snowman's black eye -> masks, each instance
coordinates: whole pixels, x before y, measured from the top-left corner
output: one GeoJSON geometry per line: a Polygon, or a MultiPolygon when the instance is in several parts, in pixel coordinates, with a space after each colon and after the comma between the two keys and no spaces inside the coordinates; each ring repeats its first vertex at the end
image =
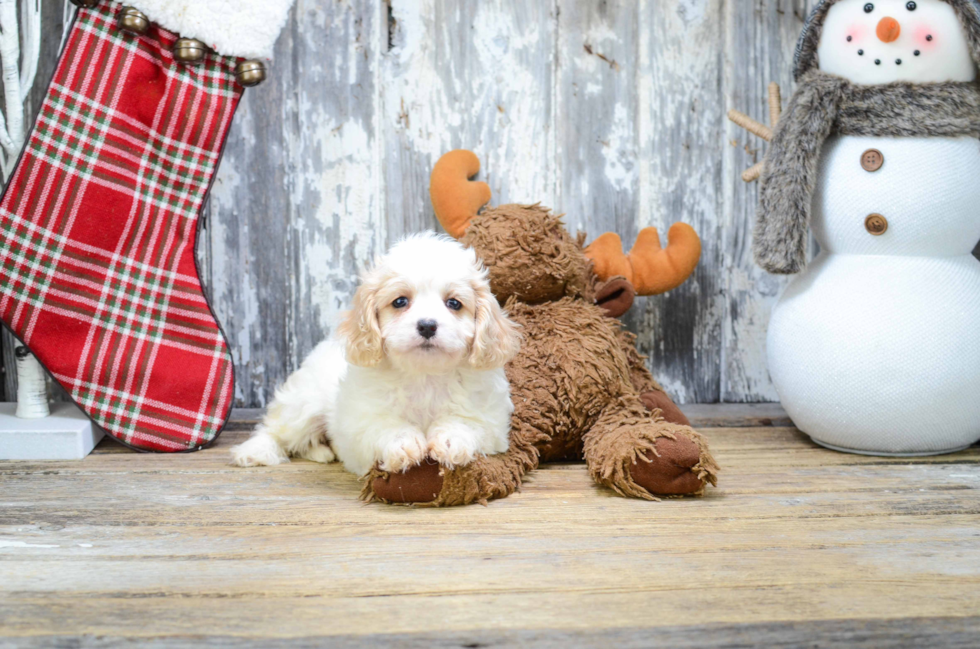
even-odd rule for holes
{"type": "Polygon", "coordinates": [[[906,6],[909,12],[910,11],[914,11],[918,8],[916,2],[908,2],[906,6]]]}
{"type": "Polygon", "coordinates": [[[874,4],[870,3],[867,3],[864,7],[864,11],[867,13],[872,13],[874,10],[874,4]]]}

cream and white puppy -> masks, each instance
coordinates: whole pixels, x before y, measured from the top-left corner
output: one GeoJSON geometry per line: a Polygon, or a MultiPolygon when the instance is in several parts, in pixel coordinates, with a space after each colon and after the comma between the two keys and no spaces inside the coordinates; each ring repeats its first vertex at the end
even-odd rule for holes
{"type": "Polygon", "coordinates": [[[517,352],[521,341],[516,327],[506,316],[491,293],[486,271],[473,252],[448,237],[427,233],[412,236],[397,244],[363,276],[351,309],[344,317],[336,338],[321,343],[277,392],[264,420],[248,441],[232,449],[233,461],[237,466],[275,465],[293,456],[320,462],[342,461],[348,471],[363,476],[378,462],[383,470],[401,472],[429,457],[446,466],[466,465],[477,457],[507,451],[513,405],[503,367],[517,352]]]}

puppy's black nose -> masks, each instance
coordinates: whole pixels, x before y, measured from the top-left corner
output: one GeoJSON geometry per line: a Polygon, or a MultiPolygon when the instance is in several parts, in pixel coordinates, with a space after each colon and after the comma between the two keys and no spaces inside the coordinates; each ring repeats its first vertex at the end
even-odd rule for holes
{"type": "Polygon", "coordinates": [[[424,339],[430,339],[436,335],[438,325],[436,321],[430,319],[428,320],[420,320],[417,325],[418,332],[424,339]]]}

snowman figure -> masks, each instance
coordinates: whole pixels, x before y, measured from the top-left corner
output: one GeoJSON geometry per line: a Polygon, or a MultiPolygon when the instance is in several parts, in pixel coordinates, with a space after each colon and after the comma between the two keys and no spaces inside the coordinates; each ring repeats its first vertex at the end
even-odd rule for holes
{"type": "Polygon", "coordinates": [[[799,429],[824,446],[844,451],[881,455],[924,455],[959,451],[980,439],[980,263],[970,254],[980,238],[980,90],[976,77],[980,56],[980,4],[975,0],[825,0],[814,9],[799,43],[795,66],[798,88],[777,125],[762,169],[759,211],[754,236],[756,262],[771,273],[799,273],[776,304],[769,326],[767,349],[770,374],[784,406],[799,429]],[[806,265],[807,232],[812,229],[820,254],[806,265]]]}

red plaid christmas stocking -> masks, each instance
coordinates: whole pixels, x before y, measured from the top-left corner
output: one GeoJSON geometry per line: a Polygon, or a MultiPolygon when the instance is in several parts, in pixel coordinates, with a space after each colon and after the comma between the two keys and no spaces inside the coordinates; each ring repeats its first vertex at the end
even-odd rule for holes
{"type": "MultiPolygon", "coordinates": [[[[193,66],[174,59],[178,34],[151,21],[174,18],[174,27],[193,29],[195,11],[208,13],[210,2],[146,0],[143,13],[130,15],[127,32],[120,26],[125,8],[117,3],[79,0],[80,8],[36,123],[0,203],[0,317],[89,416],[116,439],[137,449],[161,451],[197,450],[214,440],[225,424],[233,402],[233,366],[228,347],[201,289],[194,252],[199,212],[210,185],[243,88],[236,80],[237,58],[209,51],[193,66]]],[[[214,20],[206,29],[225,39],[234,31],[214,20]]],[[[290,6],[288,0],[275,2],[280,27],[290,6]]]]}

